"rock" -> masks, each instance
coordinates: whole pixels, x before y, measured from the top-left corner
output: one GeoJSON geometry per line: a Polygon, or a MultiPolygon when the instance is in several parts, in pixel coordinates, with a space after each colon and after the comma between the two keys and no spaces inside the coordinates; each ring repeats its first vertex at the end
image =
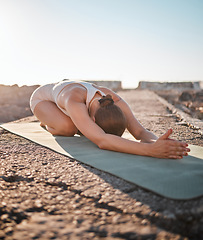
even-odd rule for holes
{"type": "Polygon", "coordinates": [[[8,219],[9,217],[9,215],[8,214],[4,214],[1,216],[1,220],[4,221],[8,219]]]}
{"type": "Polygon", "coordinates": [[[5,229],[4,230],[6,234],[11,234],[13,232],[13,228],[11,227],[8,227],[5,229]]]}
{"type": "Polygon", "coordinates": [[[196,92],[195,95],[194,100],[202,103],[203,101],[203,90],[196,92]]]}
{"type": "Polygon", "coordinates": [[[0,123],[2,123],[12,121],[32,115],[32,113],[29,106],[29,102],[31,95],[33,92],[39,85],[29,86],[25,86],[19,87],[18,85],[8,86],[4,85],[0,85],[0,123]]]}
{"type": "Polygon", "coordinates": [[[193,99],[193,94],[192,94],[188,91],[183,91],[179,98],[179,101],[192,101],[193,99]]]}

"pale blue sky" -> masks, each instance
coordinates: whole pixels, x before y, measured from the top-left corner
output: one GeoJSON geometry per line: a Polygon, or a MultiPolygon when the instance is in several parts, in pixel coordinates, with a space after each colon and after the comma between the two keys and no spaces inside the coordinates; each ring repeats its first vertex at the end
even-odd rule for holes
{"type": "Polygon", "coordinates": [[[0,84],[16,84],[23,85],[42,84],[59,81],[65,78],[76,79],[121,80],[124,87],[136,87],[140,80],[163,81],[183,81],[203,80],[203,0],[0,0],[0,84]]]}

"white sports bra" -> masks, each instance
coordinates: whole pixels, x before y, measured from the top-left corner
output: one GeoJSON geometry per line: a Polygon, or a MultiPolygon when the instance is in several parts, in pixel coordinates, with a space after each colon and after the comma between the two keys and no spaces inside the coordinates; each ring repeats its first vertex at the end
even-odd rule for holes
{"type": "Polygon", "coordinates": [[[52,95],[55,102],[59,109],[68,116],[69,116],[69,112],[59,106],[58,104],[58,100],[57,100],[61,93],[64,88],[68,85],[75,83],[79,84],[86,88],[87,92],[86,105],[89,112],[89,109],[90,103],[93,98],[98,91],[102,96],[103,96],[107,95],[101,91],[93,86],[92,83],[85,82],[79,81],[64,81],[57,83],[53,88],[52,95]]]}

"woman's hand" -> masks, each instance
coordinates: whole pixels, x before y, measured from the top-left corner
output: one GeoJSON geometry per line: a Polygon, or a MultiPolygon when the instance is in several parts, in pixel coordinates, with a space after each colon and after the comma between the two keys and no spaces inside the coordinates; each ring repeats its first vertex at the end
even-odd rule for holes
{"type": "Polygon", "coordinates": [[[169,138],[169,137],[172,133],[172,129],[169,129],[166,133],[159,138],[158,138],[156,142],[151,144],[152,150],[152,157],[165,158],[180,159],[184,156],[187,156],[190,150],[191,149],[187,148],[188,144],[175,140],[169,138]]]}

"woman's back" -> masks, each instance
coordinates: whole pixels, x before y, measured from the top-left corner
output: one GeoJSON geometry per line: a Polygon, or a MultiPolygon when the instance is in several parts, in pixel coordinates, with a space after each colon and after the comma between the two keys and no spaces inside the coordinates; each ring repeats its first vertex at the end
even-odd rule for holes
{"type": "MultiPolygon", "coordinates": [[[[90,104],[96,93],[97,94],[98,93],[101,97],[106,95],[105,93],[100,90],[97,86],[93,85],[92,84],[87,82],[69,81],[64,81],[57,84],[53,87],[53,97],[57,106],[64,112],[66,103],[70,98],[85,103],[87,107],[88,111],[89,111],[90,104]]],[[[65,114],[69,116],[69,114],[67,110],[66,109],[65,114]]]]}

